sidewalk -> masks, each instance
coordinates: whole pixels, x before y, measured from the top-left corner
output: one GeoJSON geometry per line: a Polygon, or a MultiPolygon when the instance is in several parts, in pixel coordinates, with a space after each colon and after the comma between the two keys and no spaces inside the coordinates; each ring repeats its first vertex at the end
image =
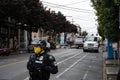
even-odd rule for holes
{"type": "Polygon", "coordinates": [[[20,54],[24,53],[28,53],[29,52],[25,49],[20,49],[16,51],[11,51],[10,55],[20,54]]]}
{"type": "Polygon", "coordinates": [[[103,80],[116,80],[118,71],[120,69],[119,60],[117,59],[108,59],[107,56],[107,52],[103,52],[102,56],[103,54],[103,80]]]}

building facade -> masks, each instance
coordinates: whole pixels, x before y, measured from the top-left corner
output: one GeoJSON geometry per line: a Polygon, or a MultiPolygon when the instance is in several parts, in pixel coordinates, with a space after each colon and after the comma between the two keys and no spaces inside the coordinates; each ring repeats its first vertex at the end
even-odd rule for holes
{"type": "Polygon", "coordinates": [[[9,27],[3,26],[5,27],[0,27],[0,47],[7,47],[12,49],[16,47],[16,44],[15,46],[17,39],[17,35],[19,34],[15,32],[17,32],[16,29],[11,28],[13,27],[9,27]]]}

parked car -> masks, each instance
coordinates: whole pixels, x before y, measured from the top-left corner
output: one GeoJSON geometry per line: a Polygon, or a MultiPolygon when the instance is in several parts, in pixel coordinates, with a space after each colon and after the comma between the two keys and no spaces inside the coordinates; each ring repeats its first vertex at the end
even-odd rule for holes
{"type": "Polygon", "coordinates": [[[89,51],[94,51],[98,52],[99,48],[100,37],[98,36],[87,36],[84,41],[83,48],[83,50],[84,52],[89,51]]]}
{"type": "Polygon", "coordinates": [[[76,38],[74,42],[75,47],[78,48],[82,48],[83,47],[84,37],[85,36],[80,36],[76,38]]]}
{"type": "Polygon", "coordinates": [[[10,48],[8,48],[0,47],[0,55],[4,55],[9,56],[10,52],[10,48]]]}

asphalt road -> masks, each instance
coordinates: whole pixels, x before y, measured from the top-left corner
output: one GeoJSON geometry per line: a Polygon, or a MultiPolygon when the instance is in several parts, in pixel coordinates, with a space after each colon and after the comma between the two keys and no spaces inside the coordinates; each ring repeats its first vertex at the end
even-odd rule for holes
{"type": "MultiPolygon", "coordinates": [[[[57,50],[53,50],[48,54],[51,54],[55,56],[58,66],[59,71],[58,72],[57,74],[51,74],[50,80],[103,80],[103,61],[102,57],[100,53],[90,52],[86,52],[86,53],[81,50],[83,49],[55,49],[57,50]]],[[[0,56],[0,80],[29,80],[29,76],[28,71],[26,67],[26,64],[31,53],[25,53],[23,54],[19,54],[7,56],[0,56]]]]}

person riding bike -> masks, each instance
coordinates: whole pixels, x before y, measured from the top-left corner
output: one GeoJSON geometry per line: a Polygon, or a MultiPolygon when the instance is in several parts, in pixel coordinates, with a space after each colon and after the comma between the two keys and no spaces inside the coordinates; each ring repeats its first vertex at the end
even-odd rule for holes
{"type": "Polygon", "coordinates": [[[43,39],[42,41],[35,42],[34,45],[34,54],[30,55],[30,57],[27,63],[27,69],[29,70],[29,74],[30,76],[29,80],[49,80],[51,72],[52,74],[56,74],[58,71],[58,67],[56,62],[55,57],[47,53],[46,43],[43,39]]]}

